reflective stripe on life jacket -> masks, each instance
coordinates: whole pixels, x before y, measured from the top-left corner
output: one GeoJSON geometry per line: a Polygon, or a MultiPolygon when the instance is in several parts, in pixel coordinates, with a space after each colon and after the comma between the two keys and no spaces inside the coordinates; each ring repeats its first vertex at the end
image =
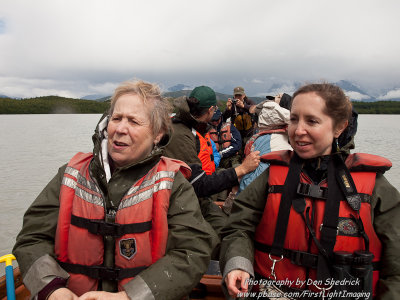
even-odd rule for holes
{"type": "Polygon", "coordinates": [[[221,126],[219,133],[214,127],[209,131],[209,133],[211,138],[215,143],[218,151],[221,151],[227,148],[231,145],[231,137],[232,139],[231,132],[231,123],[227,122],[227,123],[224,122],[221,126]]]}
{"type": "Polygon", "coordinates": [[[187,179],[190,174],[190,168],[183,162],[164,157],[142,178],[133,184],[121,200],[115,216],[115,223],[105,223],[105,200],[103,194],[89,173],[89,165],[92,159],[92,154],[77,153],[69,162],[63,177],[60,193],[60,209],[56,233],[55,252],[57,260],[71,274],[67,286],[78,296],[90,290],[98,290],[98,279],[105,278],[112,280],[118,280],[119,288],[134,277],[140,271],[154,263],[165,254],[168,232],[168,224],[167,215],[171,190],[176,173],[180,170],[187,179]],[[115,235],[115,268],[103,268],[104,243],[102,235],[115,235]],[[110,230],[114,228],[121,230],[110,230]]]}
{"type": "Polygon", "coordinates": [[[198,138],[200,147],[199,149],[198,156],[202,164],[202,168],[208,176],[215,172],[215,167],[213,151],[211,143],[211,139],[209,133],[205,134],[204,138],[200,133],[199,134],[196,130],[196,134],[198,138]]]}
{"type": "MultiPolygon", "coordinates": [[[[272,262],[267,251],[261,250],[268,248],[273,244],[282,193],[282,189],[273,190],[273,187],[283,187],[289,169],[288,165],[291,157],[291,151],[275,151],[262,156],[263,161],[267,161],[271,164],[269,174],[269,193],[261,221],[256,229],[255,272],[268,279],[271,274],[272,262]],[[262,247],[257,247],[258,243],[262,247]]],[[[318,254],[318,249],[310,237],[310,234],[300,214],[291,207],[284,245],[284,252],[294,255],[290,258],[285,257],[275,265],[276,280],[295,280],[292,282],[304,282],[308,279],[316,280],[316,261],[302,261],[301,257],[312,257],[306,253],[318,254]],[[307,267],[311,269],[307,278],[307,267]]],[[[373,262],[380,261],[382,245],[374,230],[371,218],[371,204],[367,201],[362,201],[359,212],[353,211],[346,201],[341,201],[339,211],[339,220],[338,229],[341,233],[336,236],[336,243],[333,251],[345,251],[352,252],[365,249],[365,243],[363,238],[360,234],[360,229],[353,220],[352,216],[361,218],[365,232],[369,239],[369,251],[374,254],[373,262]]],[[[373,155],[356,153],[351,155],[347,158],[346,163],[357,189],[358,193],[371,196],[375,185],[376,172],[389,169],[392,164],[387,159],[373,155]],[[365,169],[369,171],[358,171],[365,169]],[[352,168],[356,166],[356,171],[352,168]]],[[[325,200],[322,199],[323,191],[320,199],[305,197],[306,207],[310,207],[309,214],[313,220],[312,226],[318,240],[321,236],[320,229],[324,216],[325,200]]],[[[314,185],[305,173],[301,173],[300,181],[301,185],[314,185]]],[[[379,275],[378,271],[374,271],[374,292],[379,275]]],[[[319,186],[320,190],[327,188],[327,181],[323,180],[319,186]]],[[[292,288],[314,288],[293,284],[292,288]]]]}

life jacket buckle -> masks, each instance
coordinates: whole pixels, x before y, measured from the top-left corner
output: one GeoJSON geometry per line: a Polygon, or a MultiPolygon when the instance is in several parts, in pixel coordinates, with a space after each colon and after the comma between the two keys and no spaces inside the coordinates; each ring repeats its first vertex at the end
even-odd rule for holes
{"type": "Polygon", "coordinates": [[[297,188],[297,193],[304,196],[309,197],[320,199],[327,199],[327,188],[323,187],[321,187],[318,185],[303,183],[299,183],[298,187],[297,188]]]}
{"type": "Polygon", "coordinates": [[[283,259],[283,255],[281,255],[279,259],[273,259],[271,256],[271,254],[269,254],[269,258],[272,262],[271,271],[271,273],[269,277],[271,279],[276,280],[275,267],[276,262],[278,262],[282,260],[283,259]]]}
{"type": "Polygon", "coordinates": [[[114,268],[104,267],[106,268],[101,268],[99,271],[100,278],[102,279],[106,279],[115,281],[120,279],[119,276],[120,269],[118,268],[114,268]]]}

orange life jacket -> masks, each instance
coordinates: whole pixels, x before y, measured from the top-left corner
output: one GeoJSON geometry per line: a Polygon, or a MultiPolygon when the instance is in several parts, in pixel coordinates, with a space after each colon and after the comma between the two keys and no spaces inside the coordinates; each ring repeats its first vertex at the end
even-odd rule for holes
{"type": "Polygon", "coordinates": [[[231,123],[226,123],[224,122],[221,126],[219,133],[214,126],[209,132],[211,139],[215,142],[217,150],[221,151],[227,148],[231,145],[231,123]]]}
{"type": "Polygon", "coordinates": [[[199,140],[200,146],[198,156],[202,164],[202,168],[208,176],[215,172],[215,167],[213,151],[211,143],[210,133],[206,133],[204,137],[199,133],[196,130],[196,134],[199,140]]]}
{"type": "MultiPolygon", "coordinates": [[[[370,200],[375,184],[376,172],[380,170],[386,170],[391,167],[391,163],[387,159],[374,155],[358,153],[349,155],[345,162],[355,183],[358,192],[362,197],[361,209],[357,212],[352,209],[346,201],[340,201],[338,232],[336,239],[336,243],[333,250],[353,252],[357,250],[364,250],[364,239],[357,235],[359,229],[351,216],[361,217],[365,232],[369,239],[369,251],[374,254],[373,263],[380,260],[382,246],[374,230],[371,218],[371,207],[370,200]]],[[[262,160],[267,160],[270,164],[268,185],[269,191],[266,204],[261,221],[256,230],[255,239],[255,271],[263,277],[270,278],[271,274],[272,261],[265,249],[273,244],[282,191],[279,187],[283,187],[288,173],[291,151],[275,151],[262,156],[262,160]]],[[[310,234],[300,214],[296,212],[292,206],[290,210],[289,220],[284,243],[285,253],[301,254],[300,251],[314,254],[318,254],[318,250],[314,242],[309,247],[309,240],[310,234]]],[[[306,279],[307,269],[300,263],[294,263],[294,258],[290,259],[285,257],[280,261],[275,263],[276,280],[294,280],[294,282],[305,282],[310,279],[316,280],[316,269],[310,269],[309,277],[306,279]]],[[[325,200],[305,197],[306,207],[314,206],[314,221],[313,228],[319,241],[321,236],[320,229],[324,216],[325,200]]],[[[312,184],[311,180],[305,173],[301,173],[300,184],[312,184]]],[[[379,271],[373,271],[373,288],[374,292],[379,276],[379,271]]],[[[327,180],[325,179],[319,185],[323,189],[327,187],[327,180]]],[[[306,285],[300,286],[293,285],[290,287],[304,289],[306,285]]]]}
{"type": "Polygon", "coordinates": [[[135,182],[121,200],[115,216],[115,223],[105,223],[105,202],[103,194],[89,173],[89,165],[93,157],[92,153],[78,153],[69,162],[63,177],[60,193],[60,209],[56,233],[55,250],[56,257],[62,267],[70,273],[68,288],[79,296],[88,291],[97,289],[99,279],[104,278],[118,280],[119,288],[144,269],[165,255],[168,233],[168,224],[167,215],[171,190],[176,173],[180,171],[188,178],[191,172],[189,167],[180,161],[164,157],[142,178],[135,182]],[[104,243],[102,238],[106,235],[115,235],[115,268],[103,268],[104,243]]]}

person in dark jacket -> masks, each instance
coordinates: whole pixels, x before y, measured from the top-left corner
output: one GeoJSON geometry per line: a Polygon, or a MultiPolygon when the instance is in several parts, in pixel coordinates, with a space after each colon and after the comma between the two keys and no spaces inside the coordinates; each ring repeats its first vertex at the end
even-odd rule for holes
{"type": "Polygon", "coordinates": [[[226,121],[229,117],[231,121],[239,131],[241,135],[242,141],[242,150],[244,150],[244,147],[248,139],[252,136],[254,128],[254,121],[255,123],[254,115],[250,111],[251,106],[256,104],[255,102],[249,98],[247,96],[243,87],[239,86],[234,88],[233,93],[233,99],[228,98],[227,103],[226,110],[224,111],[223,118],[226,121]]]}
{"type": "Polygon", "coordinates": [[[95,299],[183,299],[199,281],[209,265],[212,250],[219,241],[210,225],[204,220],[193,188],[186,178],[190,176],[190,169],[185,163],[162,156],[163,149],[169,143],[171,127],[169,103],[161,97],[159,86],[141,81],[123,83],[116,89],[111,101],[110,112],[103,115],[93,136],[94,148],[92,153],[77,153],[68,164],[61,167],[56,175],[44,189],[25,213],[23,227],[17,237],[13,252],[17,258],[22,274],[24,283],[35,299],[95,299]]]}
{"type": "Polygon", "coordinates": [[[175,104],[176,110],[176,115],[172,118],[173,126],[173,133],[171,138],[171,142],[167,145],[165,152],[166,156],[184,161],[192,168],[192,175],[189,180],[192,184],[196,193],[199,198],[203,214],[206,220],[210,223],[218,234],[225,224],[226,216],[211,200],[209,196],[238,185],[241,177],[256,168],[259,163],[259,152],[253,152],[241,165],[208,175],[202,170],[201,162],[198,156],[199,149],[197,148],[196,133],[205,134],[209,129],[209,122],[213,115],[217,104],[215,92],[210,87],[204,86],[200,86],[193,89],[188,98],[185,97],[177,100],[175,104]]]}
{"type": "Polygon", "coordinates": [[[352,292],[351,299],[361,297],[368,299],[395,299],[400,298],[400,194],[382,174],[392,166],[389,160],[378,156],[361,153],[348,154],[355,144],[353,139],[357,126],[356,117],[350,101],[339,87],[325,83],[304,85],[294,93],[290,112],[289,139],[294,151],[279,151],[266,154],[261,158],[270,163],[270,167],[254,180],[235,200],[227,226],[222,232],[223,238],[220,260],[221,268],[229,295],[247,297],[252,296],[247,293],[252,287],[256,298],[271,295],[278,298],[289,292],[295,300],[302,295],[339,298],[347,292],[352,292]],[[347,282],[339,281],[346,278],[347,282]]]}

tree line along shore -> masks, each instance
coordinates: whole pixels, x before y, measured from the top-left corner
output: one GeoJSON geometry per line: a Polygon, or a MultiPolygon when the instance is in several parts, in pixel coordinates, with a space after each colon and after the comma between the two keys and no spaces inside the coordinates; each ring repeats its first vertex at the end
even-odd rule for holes
{"type": "MultiPolygon", "coordinates": [[[[58,113],[63,114],[69,113],[76,114],[88,114],[92,113],[99,114],[104,112],[109,108],[110,100],[104,101],[85,100],[79,99],[67,98],[56,96],[46,96],[44,97],[28,98],[19,100],[8,98],[0,98],[0,114],[54,114],[58,113]]],[[[352,101],[353,105],[356,111],[360,114],[400,114],[400,101],[382,101],[368,102],[352,101]]],[[[222,111],[224,110],[226,105],[226,101],[219,100],[218,105],[222,111]]],[[[169,97],[168,100],[172,103],[176,99],[169,97]]]]}

